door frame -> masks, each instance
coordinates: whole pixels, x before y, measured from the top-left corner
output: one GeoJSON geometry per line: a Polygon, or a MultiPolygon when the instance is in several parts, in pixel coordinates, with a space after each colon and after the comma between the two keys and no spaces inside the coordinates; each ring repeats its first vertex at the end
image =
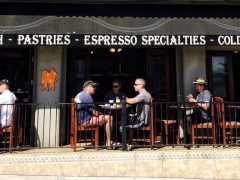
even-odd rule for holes
{"type": "Polygon", "coordinates": [[[228,77],[226,91],[227,89],[227,95],[229,99],[227,100],[232,101],[234,100],[234,87],[233,82],[232,59],[232,52],[230,51],[212,51],[208,50],[206,54],[207,54],[207,61],[206,66],[207,64],[207,69],[209,69],[209,71],[207,71],[208,83],[209,90],[214,94],[213,87],[213,80],[212,63],[212,56],[226,56],[227,58],[227,73],[228,77]]]}
{"type": "Polygon", "coordinates": [[[165,63],[166,67],[165,66],[166,86],[166,100],[167,102],[172,101],[176,101],[176,76],[175,57],[175,53],[174,48],[161,48],[157,49],[149,49],[145,52],[147,52],[147,61],[146,65],[147,64],[146,68],[147,80],[149,83],[149,87],[150,91],[154,90],[151,88],[152,82],[153,77],[151,77],[151,57],[154,55],[159,55],[164,56],[165,63]]]}

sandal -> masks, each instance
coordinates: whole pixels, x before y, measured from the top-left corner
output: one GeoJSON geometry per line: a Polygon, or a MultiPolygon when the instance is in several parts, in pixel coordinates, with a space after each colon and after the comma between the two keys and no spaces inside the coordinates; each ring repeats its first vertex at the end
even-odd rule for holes
{"type": "Polygon", "coordinates": [[[112,146],[106,146],[106,150],[112,150],[113,149],[112,146]]]}

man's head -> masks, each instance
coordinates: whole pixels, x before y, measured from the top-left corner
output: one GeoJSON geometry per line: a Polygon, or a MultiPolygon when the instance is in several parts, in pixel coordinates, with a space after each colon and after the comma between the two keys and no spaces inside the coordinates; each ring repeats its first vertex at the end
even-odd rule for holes
{"type": "Polygon", "coordinates": [[[95,88],[97,85],[98,84],[92,81],[93,80],[89,80],[85,82],[84,81],[83,90],[86,91],[88,94],[93,95],[95,92],[95,88]]]}
{"type": "Polygon", "coordinates": [[[140,92],[144,89],[145,89],[145,87],[146,83],[144,79],[140,78],[138,78],[135,80],[134,89],[135,87],[135,91],[140,92]]]}
{"type": "Polygon", "coordinates": [[[114,94],[119,94],[121,87],[121,82],[118,80],[116,80],[112,82],[112,89],[114,94]]]}
{"type": "Polygon", "coordinates": [[[197,92],[202,92],[205,88],[206,84],[205,79],[201,77],[197,77],[194,82],[191,83],[195,84],[195,88],[197,92]]]}
{"type": "Polygon", "coordinates": [[[1,93],[9,89],[9,81],[6,79],[4,79],[0,81],[0,93],[1,93]]]}

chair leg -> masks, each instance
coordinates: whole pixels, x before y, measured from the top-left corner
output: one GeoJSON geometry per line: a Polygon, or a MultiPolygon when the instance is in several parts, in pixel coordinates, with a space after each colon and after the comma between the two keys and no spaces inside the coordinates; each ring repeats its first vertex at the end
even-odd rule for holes
{"type": "Polygon", "coordinates": [[[195,143],[195,133],[194,135],[195,131],[194,133],[195,128],[192,126],[192,145],[196,144],[195,143]]]}
{"type": "Polygon", "coordinates": [[[130,127],[129,130],[129,144],[133,144],[133,131],[130,127]]]}
{"type": "Polygon", "coordinates": [[[178,126],[178,131],[176,137],[177,140],[177,144],[180,144],[180,131],[178,126]]]}
{"type": "Polygon", "coordinates": [[[95,137],[95,150],[98,150],[99,142],[99,131],[98,126],[95,130],[95,135],[94,133],[95,137]]]}
{"type": "Polygon", "coordinates": [[[168,123],[166,122],[164,122],[165,134],[165,138],[166,144],[167,146],[169,142],[168,141],[168,123]]]}

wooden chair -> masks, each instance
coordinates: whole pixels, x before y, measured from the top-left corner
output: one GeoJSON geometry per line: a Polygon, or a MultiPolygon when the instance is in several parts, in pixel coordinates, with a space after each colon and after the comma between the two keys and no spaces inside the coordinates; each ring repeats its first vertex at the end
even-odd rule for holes
{"type": "Polygon", "coordinates": [[[152,150],[155,144],[155,140],[154,123],[154,109],[153,100],[151,100],[150,105],[150,122],[148,126],[142,126],[138,128],[129,128],[129,143],[132,144],[135,142],[146,142],[150,144],[152,150]],[[143,137],[133,138],[133,135],[134,131],[142,132],[144,135],[143,137]],[[145,136],[145,134],[148,134],[148,137],[145,136]],[[146,133],[143,132],[148,132],[146,133]]]}
{"type": "MultiPolygon", "coordinates": [[[[167,146],[169,143],[169,135],[170,131],[168,131],[172,128],[173,128],[173,131],[170,132],[174,132],[173,133],[175,132],[175,128],[173,127],[178,126],[179,126],[177,120],[170,120],[166,119],[168,120],[162,120],[163,122],[165,133],[165,141],[167,146]]],[[[179,127],[178,127],[176,132],[175,135],[176,140],[177,144],[180,144],[180,136],[179,127]]]]}
{"type": "Polygon", "coordinates": [[[99,142],[99,126],[85,127],[78,125],[77,117],[76,104],[73,98],[72,97],[71,104],[71,110],[70,119],[71,123],[70,128],[70,144],[74,151],[76,151],[77,146],[77,142],[81,143],[84,142],[89,142],[93,143],[94,142],[95,149],[98,150],[99,142]],[[90,133],[90,134],[94,133],[94,136],[88,136],[86,135],[90,133]],[[86,136],[83,135],[81,134],[85,134],[86,136]],[[78,135],[79,133],[79,137],[78,135]]]}
{"type": "Polygon", "coordinates": [[[204,140],[207,141],[211,140],[212,142],[212,144],[216,144],[216,123],[215,114],[217,110],[218,107],[216,105],[218,104],[214,103],[214,99],[212,99],[212,102],[210,107],[211,109],[211,121],[209,122],[200,123],[196,124],[192,124],[191,129],[191,135],[192,145],[196,144],[195,143],[195,140],[201,140],[203,142],[204,140]],[[199,134],[194,132],[198,130],[199,130],[199,128],[202,134],[201,135],[197,135],[199,134]],[[205,132],[206,134],[206,135],[204,134],[205,132]],[[211,136],[210,134],[211,131],[211,136]]]}
{"type": "Polygon", "coordinates": [[[19,145],[22,141],[22,129],[18,128],[20,127],[18,123],[19,123],[17,117],[17,105],[15,104],[11,106],[13,106],[13,109],[10,120],[10,126],[8,126],[0,128],[0,141],[2,146],[3,144],[3,147],[8,147],[10,153],[12,153],[14,145],[19,145]],[[19,143],[16,143],[17,142],[19,143]]]}
{"type": "Polygon", "coordinates": [[[219,119],[220,129],[221,131],[222,129],[223,140],[223,144],[225,147],[227,139],[231,144],[234,141],[238,141],[240,140],[240,136],[238,135],[240,128],[240,122],[237,122],[239,121],[228,119],[230,120],[225,120],[225,108],[223,99],[219,97],[215,97],[215,102],[217,102],[218,110],[219,111],[217,115],[218,119],[219,119]],[[229,133],[226,133],[227,132],[229,133]],[[235,133],[237,134],[234,134],[235,133]]]}

